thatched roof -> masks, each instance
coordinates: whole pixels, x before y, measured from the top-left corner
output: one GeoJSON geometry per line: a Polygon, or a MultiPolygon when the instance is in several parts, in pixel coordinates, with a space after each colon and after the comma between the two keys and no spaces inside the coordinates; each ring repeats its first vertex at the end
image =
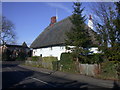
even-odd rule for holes
{"type": "Polygon", "coordinates": [[[70,16],[56,23],[52,26],[49,26],[46,28],[45,29],[33,42],[30,47],[33,48],[40,48],[52,46],[65,45],[65,39],[67,38],[65,34],[67,32],[71,30],[72,30],[73,25],[70,20],[69,17],[72,17],[70,16]]]}

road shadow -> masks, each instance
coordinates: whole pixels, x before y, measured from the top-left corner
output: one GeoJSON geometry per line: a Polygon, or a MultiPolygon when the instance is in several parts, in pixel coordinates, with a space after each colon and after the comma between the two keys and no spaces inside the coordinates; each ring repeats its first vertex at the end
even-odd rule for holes
{"type": "Polygon", "coordinates": [[[88,88],[87,84],[79,83],[76,81],[73,81],[65,83],[53,82],[55,83],[51,82],[48,82],[49,85],[45,84],[40,84],[36,82],[32,82],[24,84],[20,84],[14,87],[15,88],[81,88],[87,90],[88,90],[88,88]],[[52,85],[54,86],[51,86],[52,85]]]}
{"type": "Polygon", "coordinates": [[[2,68],[11,67],[15,67],[19,65],[20,64],[24,64],[26,62],[22,61],[2,61],[2,68]]]}
{"type": "Polygon", "coordinates": [[[19,64],[19,62],[15,63],[17,62],[12,62],[8,61],[10,62],[3,62],[2,65],[2,89],[7,89],[12,87],[16,84],[24,80],[24,79],[29,77],[33,75],[34,73],[34,71],[24,70],[25,69],[21,70],[23,69],[19,70],[15,70],[15,69],[19,64]]]}
{"type": "Polygon", "coordinates": [[[81,83],[79,82],[66,79],[57,77],[53,77],[52,76],[53,80],[49,81],[46,82],[49,84],[47,84],[33,80],[29,77],[33,76],[34,72],[30,71],[6,71],[8,72],[3,72],[2,75],[3,75],[2,84],[2,89],[5,90],[3,89],[18,88],[83,88],[87,90],[87,83],[81,83]],[[63,81],[54,81],[54,79],[62,80],[63,81]],[[53,87],[54,85],[56,87],[53,87]],[[53,86],[51,86],[52,84],[53,86]]]}
{"type": "Polygon", "coordinates": [[[20,82],[33,75],[33,72],[29,71],[9,71],[11,72],[8,71],[6,72],[2,72],[2,88],[5,89],[10,88],[16,86],[14,85],[20,82]]]}

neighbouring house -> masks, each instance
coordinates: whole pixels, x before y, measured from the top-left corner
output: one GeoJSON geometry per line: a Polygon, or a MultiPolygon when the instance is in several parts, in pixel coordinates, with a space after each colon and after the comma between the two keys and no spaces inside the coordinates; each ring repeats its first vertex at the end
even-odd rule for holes
{"type": "Polygon", "coordinates": [[[21,53],[23,53],[25,57],[30,56],[30,49],[24,41],[22,45],[17,45],[5,44],[0,46],[1,52],[2,54],[2,58],[5,59],[9,58],[10,59],[15,59],[17,57],[21,57],[21,53]]]}
{"type": "MultiPolygon", "coordinates": [[[[71,16],[68,17],[58,22],[56,22],[56,17],[54,16],[55,17],[51,17],[51,22],[49,26],[45,28],[45,29],[32,43],[30,47],[34,49],[33,50],[32,55],[35,56],[40,56],[44,57],[49,56],[53,56],[58,58],[59,61],[60,59],[60,57],[61,53],[70,51],[66,49],[65,39],[67,38],[65,33],[71,30],[72,30],[73,25],[70,20],[70,18],[71,16]]],[[[94,45],[99,43],[96,41],[95,34],[97,33],[92,30],[93,28],[92,29],[93,25],[92,22],[92,17],[90,16],[88,23],[88,25],[86,25],[86,28],[90,29],[88,31],[89,35],[91,38],[91,40],[94,45]]],[[[97,53],[98,52],[97,48],[98,49],[97,47],[93,47],[92,46],[91,51],[93,51],[93,53],[97,53]]]]}

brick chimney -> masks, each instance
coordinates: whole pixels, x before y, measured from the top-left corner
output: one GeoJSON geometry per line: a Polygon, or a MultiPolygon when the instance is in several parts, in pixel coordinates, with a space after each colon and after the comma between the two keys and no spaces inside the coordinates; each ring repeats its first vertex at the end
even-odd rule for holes
{"type": "Polygon", "coordinates": [[[89,16],[89,20],[92,20],[92,16],[90,14],[89,16]]]}
{"type": "Polygon", "coordinates": [[[57,19],[56,21],[56,16],[52,16],[54,17],[51,17],[51,21],[50,26],[51,26],[55,25],[53,24],[56,23],[57,19]]]}

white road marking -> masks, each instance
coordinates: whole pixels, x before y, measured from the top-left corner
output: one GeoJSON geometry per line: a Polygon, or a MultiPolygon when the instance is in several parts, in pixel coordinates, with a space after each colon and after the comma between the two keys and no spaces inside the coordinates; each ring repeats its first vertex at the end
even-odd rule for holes
{"type": "Polygon", "coordinates": [[[51,74],[49,72],[41,71],[40,72],[48,74],[51,74]]]}
{"type": "Polygon", "coordinates": [[[32,77],[30,77],[30,78],[43,83],[53,87],[57,87],[56,86],[48,83],[39,79],[32,77]]]}

